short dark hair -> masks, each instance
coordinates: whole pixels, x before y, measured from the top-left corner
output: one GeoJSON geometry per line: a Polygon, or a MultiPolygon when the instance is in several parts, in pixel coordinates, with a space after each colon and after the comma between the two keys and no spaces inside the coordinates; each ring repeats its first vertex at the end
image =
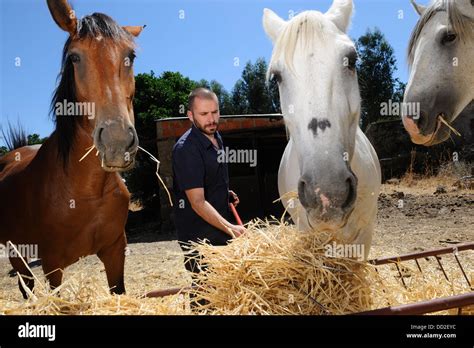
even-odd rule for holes
{"type": "Polygon", "coordinates": [[[217,95],[212,91],[208,89],[203,87],[200,87],[195,89],[189,94],[188,99],[188,110],[192,110],[193,105],[196,97],[203,99],[209,99],[207,100],[213,99],[218,100],[217,95]]]}

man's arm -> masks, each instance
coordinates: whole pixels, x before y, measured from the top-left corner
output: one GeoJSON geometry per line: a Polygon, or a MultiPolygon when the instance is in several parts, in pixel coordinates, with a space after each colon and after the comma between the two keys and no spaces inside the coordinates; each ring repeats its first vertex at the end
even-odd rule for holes
{"type": "Polygon", "coordinates": [[[208,223],[234,238],[234,237],[238,237],[245,232],[245,228],[242,226],[234,225],[229,222],[223,217],[219,213],[210,203],[205,200],[204,192],[204,188],[193,188],[185,191],[186,195],[188,199],[191,204],[193,210],[202,218],[208,223]]]}

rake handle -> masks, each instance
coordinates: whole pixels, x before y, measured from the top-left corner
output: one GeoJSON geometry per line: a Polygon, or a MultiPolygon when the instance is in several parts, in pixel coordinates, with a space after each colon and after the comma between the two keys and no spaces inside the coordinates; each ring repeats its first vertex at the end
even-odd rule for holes
{"type": "Polygon", "coordinates": [[[243,226],[242,220],[241,220],[239,215],[236,209],[236,208],[233,203],[229,203],[229,206],[233,214],[238,225],[243,226]]]}

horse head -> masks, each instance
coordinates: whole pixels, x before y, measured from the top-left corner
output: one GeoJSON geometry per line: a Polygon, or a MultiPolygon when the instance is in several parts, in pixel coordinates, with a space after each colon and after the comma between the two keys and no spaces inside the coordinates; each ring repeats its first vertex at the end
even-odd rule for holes
{"type": "Polygon", "coordinates": [[[78,19],[67,0],[47,0],[51,15],[58,26],[69,34],[63,50],[63,64],[60,76],[61,80],[53,98],[52,109],[55,115],[57,132],[59,137],[59,152],[67,163],[68,154],[74,143],[74,139],[78,127],[87,132],[101,156],[102,168],[107,171],[122,171],[130,169],[134,163],[134,158],[138,148],[138,138],[134,125],[133,100],[135,89],[133,66],[135,55],[134,38],[140,34],[142,27],[120,26],[111,18],[105,14],[97,13],[78,19]]]}
{"type": "Polygon", "coordinates": [[[298,193],[299,199],[306,211],[309,224],[314,228],[337,228],[344,225],[353,210],[357,192],[357,179],[351,169],[350,163],[354,152],[356,131],[358,127],[360,112],[360,97],[356,69],[357,53],[354,44],[346,33],[352,16],[353,4],[351,0],[335,0],[329,11],[324,14],[316,11],[307,11],[299,14],[288,21],[283,20],[270,10],[264,10],[263,24],[266,32],[274,44],[273,52],[268,74],[278,81],[282,111],[292,141],[298,155],[299,169],[298,193]]]}
{"type": "Polygon", "coordinates": [[[417,105],[417,107],[403,108],[402,117],[404,125],[414,143],[429,146],[440,143],[448,139],[450,135],[450,128],[440,120],[451,124],[474,98],[474,38],[474,0],[438,0],[426,7],[417,4],[411,0],[420,18],[411,36],[408,52],[411,69],[409,80],[405,93],[404,100],[405,105],[417,105]],[[419,110],[418,114],[410,113],[406,110],[419,110]]]}

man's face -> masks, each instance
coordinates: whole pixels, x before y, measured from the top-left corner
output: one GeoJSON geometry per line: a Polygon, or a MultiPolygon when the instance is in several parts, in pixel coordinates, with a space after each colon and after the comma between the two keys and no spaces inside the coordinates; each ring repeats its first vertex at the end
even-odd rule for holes
{"type": "Polygon", "coordinates": [[[218,125],[220,116],[218,103],[216,99],[204,99],[197,97],[194,100],[192,111],[188,111],[188,116],[190,119],[200,131],[212,137],[218,129],[218,125]]]}

